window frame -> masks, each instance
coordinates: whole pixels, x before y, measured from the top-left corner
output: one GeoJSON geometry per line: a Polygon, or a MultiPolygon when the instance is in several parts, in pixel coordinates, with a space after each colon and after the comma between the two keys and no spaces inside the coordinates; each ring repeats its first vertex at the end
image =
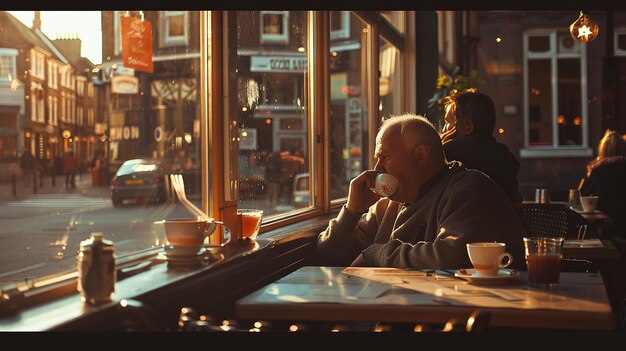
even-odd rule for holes
{"type": "Polygon", "coordinates": [[[348,39],[350,36],[350,11],[332,11],[335,12],[340,12],[341,28],[337,30],[330,30],[330,40],[344,39],[348,39]]]}
{"type": "Polygon", "coordinates": [[[520,157],[525,158],[542,157],[591,157],[593,152],[589,145],[588,104],[586,103],[588,94],[587,63],[586,45],[580,45],[580,53],[558,53],[558,40],[559,29],[531,29],[523,32],[523,85],[524,89],[523,96],[524,106],[523,110],[524,124],[524,144],[520,151],[520,157]],[[558,58],[580,58],[581,96],[582,138],[582,145],[569,146],[565,145],[558,145],[558,125],[557,121],[558,113],[558,58]],[[529,116],[529,61],[534,59],[549,59],[551,66],[552,114],[551,118],[552,128],[552,145],[544,146],[529,146],[530,135],[529,130],[530,125],[529,116]],[[550,48],[547,52],[529,52],[529,38],[544,36],[549,37],[550,48]]]}
{"type": "Polygon", "coordinates": [[[626,27],[622,28],[616,28],[614,31],[613,46],[614,44],[614,55],[617,56],[622,57],[626,57],[626,49],[620,49],[618,45],[618,36],[621,35],[625,35],[626,37],[626,27]]]}
{"type": "Polygon", "coordinates": [[[0,48],[0,58],[4,58],[9,59],[6,61],[10,61],[9,65],[10,66],[6,68],[8,75],[0,74],[0,82],[7,82],[11,83],[12,79],[16,79],[16,69],[17,71],[16,61],[18,53],[18,49],[8,48],[0,48]],[[8,79],[10,75],[11,79],[8,79]]]}
{"type": "Polygon", "coordinates": [[[288,28],[289,24],[289,11],[260,11],[260,18],[259,22],[260,30],[260,43],[263,44],[273,43],[278,44],[289,44],[289,32],[288,28]],[[282,16],[282,33],[277,34],[269,33],[264,32],[264,15],[277,15],[282,16]]]}
{"type": "Polygon", "coordinates": [[[188,28],[189,24],[188,11],[159,11],[160,22],[161,26],[161,30],[159,34],[160,44],[161,47],[165,47],[178,46],[188,45],[189,37],[188,28]],[[179,16],[183,14],[183,27],[184,33],[179,36],[170,36],[168,31],[170,22],[169,19],[175,16],[179,16]]]}

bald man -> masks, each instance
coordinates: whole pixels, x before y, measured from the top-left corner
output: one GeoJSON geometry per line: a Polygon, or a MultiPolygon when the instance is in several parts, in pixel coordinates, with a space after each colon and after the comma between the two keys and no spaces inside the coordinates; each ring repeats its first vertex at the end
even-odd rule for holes
{"type": "Polygon", "coordinates": [[[455,269],[472,267],[466,249],[466,244],[472,242],[502,242],[507,245],[506,250],[514,256],[512,268],[525,269],[523,242],[524,230],[513,206],[501,188],[492,180],[481,172],[468,169],[459,162],[447,162],[438,133],[428,120],[420,116],[407,114],[390,118],[385,121],[377,135],[375,154],[377,161],[374,170],[366,170],[351,181],[347,203],[343,206],[338,215],[319,236],[315,263],[321,265],[348,266],[369,266],[426,269],[455,269]],[[382,197],[369,189],[374,187],[376,175],[382,172],[395,176],[399,182],[398,190],[390,197],[382,197]]]}

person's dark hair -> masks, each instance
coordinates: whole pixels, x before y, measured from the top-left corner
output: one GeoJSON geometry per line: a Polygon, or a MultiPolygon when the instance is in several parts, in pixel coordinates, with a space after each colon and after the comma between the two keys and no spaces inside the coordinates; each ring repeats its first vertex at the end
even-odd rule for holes
{"type": "Polygon", "coordinates": [[[486,94],[473,90],[467,90],[462,92],[448,96],[445,103],[446,107],[452,103],[455,107],[457,123],[462,122],[472,121],[474,125],[473,135],[492,135],[495,124],[495,107],[491,98],[486,94]]]}

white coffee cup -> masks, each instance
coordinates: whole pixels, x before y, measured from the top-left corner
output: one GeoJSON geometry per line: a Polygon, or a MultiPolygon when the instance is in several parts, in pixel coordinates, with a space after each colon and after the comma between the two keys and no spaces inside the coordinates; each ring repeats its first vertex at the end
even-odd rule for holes
{"type": "Polygon", "coordinates": [[[581,196],[580,198],[582,207],[584,212],[591,212],[595,211],[598,203],[599,197],[597,196],[581,196]]]}
{"type": "Polygon", "coordinates": [[[384,197],[393,196],[397,190],[399,185],[399,181],[393,176],[389,174],[385,173],[380,173],[376,176],[375,185],[371,190],[384,197]]]}
{"type": "Polygon", "coordinates": [[[500,268],[508,267],[513,261],[513,256],[509,253],[505,252],[506,244],[495,242],[477,242],[466,244],[468,255],[473,266],[479,276],[497,276],[500,268]],[[505,258],[508,258],[505,263],[505,258]]]}

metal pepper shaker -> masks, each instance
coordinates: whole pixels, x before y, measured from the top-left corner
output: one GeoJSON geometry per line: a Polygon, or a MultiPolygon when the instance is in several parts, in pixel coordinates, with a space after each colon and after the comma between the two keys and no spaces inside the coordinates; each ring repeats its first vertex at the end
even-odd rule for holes
{"type": "Polygon", "coordinates": [[[77,289],[81,294],[83,300],[90,304],[95,305],[110,301],[115,288],[116,277],[115,262],[115,254],[113,241],[103,239],[103,233],[97,232],[91,234],[91,238],[80,243],[80,250],[77,261],[78,277],[78,282],[77,289]]]}

